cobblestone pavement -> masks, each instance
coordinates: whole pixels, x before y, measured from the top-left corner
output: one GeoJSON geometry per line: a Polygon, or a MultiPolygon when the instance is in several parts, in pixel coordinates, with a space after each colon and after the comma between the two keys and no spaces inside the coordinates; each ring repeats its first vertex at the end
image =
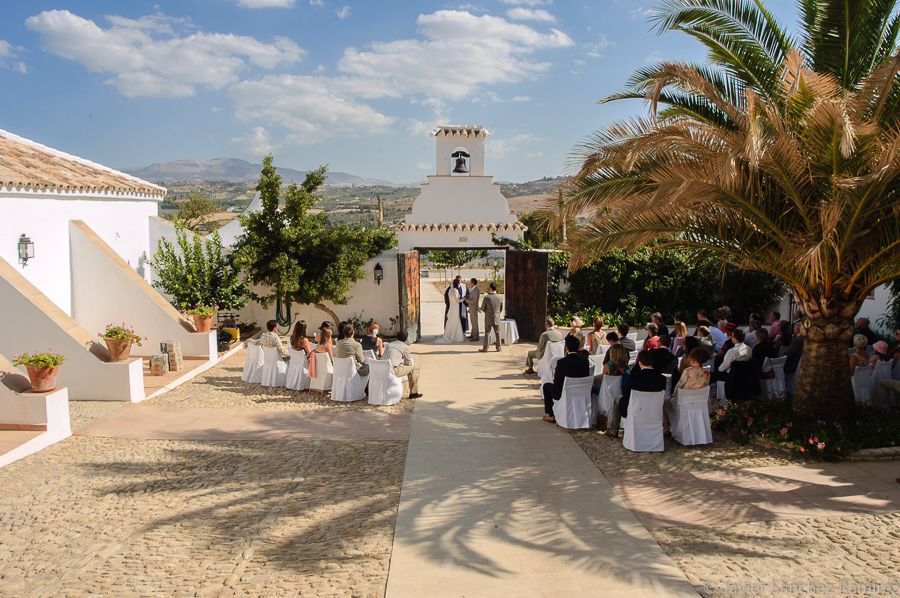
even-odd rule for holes
{"type": "Polygon", "coordinates": [[[69,407],[71,427],[72,431],[75,432],[96,420],[112,412],[126,404],[125,402],[109,401],[69,401],[69,407]]]}
{"type": "Polygon", "coordinates": [[[72,437],[0,470],[0,594],[3,598],[72,596],[159,597],[215,596],[383,596],[407,446],[406,442],[233,442],[149,441],[72,437]]]}
{"type": "Polygon", "coordinates": [[[897,556],[900,552],[900,512],[885,514],[870,514],[782,521],[754,522],[731,525],[670,528],[650,531],[655,539],[686,574],[693,585],[704,596],[754,595],[875,596],[900,594],[897,556]],[[878,591],[878,584],[893,584],[894,588],[878,591]]]}
{"type": "Polygon", "coordinates": [[[284,388],[267,388],[257,384],[248,384],[240,379],[247,351],[240,351],[222,363],[199,375],[191,382],[147,401],[151,404],[198,408],[229,409],[250,409],[270,411],[333,409],[343,411],[375,411],[383,413],[400,413],[413,412],[415,400],[405,399],[395,405],[386,407],[369,405],[365,400],[351,403],[340,403],[330,400],[329,396],[305,391],[295,391],[284,388]]]}

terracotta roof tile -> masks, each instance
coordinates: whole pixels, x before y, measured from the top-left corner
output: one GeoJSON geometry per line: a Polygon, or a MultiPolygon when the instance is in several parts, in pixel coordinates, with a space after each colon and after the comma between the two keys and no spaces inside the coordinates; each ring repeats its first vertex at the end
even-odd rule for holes
{"type": "Polygon", "coordinates": [[[166,189],[135,177],[69,154],[50,148],[0,129],[0,187],[6,187],[10,190],[23,189],[38,191],[42,190],[66,193],[88,193],[95,192],[129,194],[159,198],[165,197],[166,189]]]}

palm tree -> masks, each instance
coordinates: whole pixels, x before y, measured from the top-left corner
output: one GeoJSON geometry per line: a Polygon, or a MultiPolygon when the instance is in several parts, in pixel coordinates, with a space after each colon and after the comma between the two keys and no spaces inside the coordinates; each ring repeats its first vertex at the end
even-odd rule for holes
{"type": "Polygon", "coordinates": [[[566,201],[566,214],[589,213],[592,221],[572,243],[574,264],[583,264],[612,247],[635,247],[655,239],[716,255],[725,262],[778,275],[789,284],[802,311],[803,363],[794,396],[795,412],[819,418],[838,416],[852,408],[853,400],[847,368],[847,348],[853,332],[853,318],[870,290],[900,276],[900,134],[898,116],[900,58],[893,55],[897,31],[894,2],[800,2],[804,28],[797,49],[760,2],[713,0],[665,0],[658,18],[662,27],[686,31],[709,46],[712,67],[668,62],[636,75],[620,97],[644,97],[654,105],[650,115],[611,125],[582,143],[566,201]]]}

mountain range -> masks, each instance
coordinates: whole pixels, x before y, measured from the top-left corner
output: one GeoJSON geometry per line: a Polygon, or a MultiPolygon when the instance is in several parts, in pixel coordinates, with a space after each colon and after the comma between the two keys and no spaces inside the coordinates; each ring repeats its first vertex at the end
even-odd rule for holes
{"type": "MultiPolygon", "coordinates": [[[[187,159],[153,164],[147,167],[126,167],[119,170],[150,182],[160,182],[165,183],[190,181],[194,182],[213,181],[222,181],[248,183],[256,183],[263,165],[232,158],[217,158],[206,161],[187,159]]],[[[326,186],[374,185],[387,186],[398,186],[391,182],[379,179],[370,179],[346,173],[329,171],[327,175],[326,186]]],[[[305,179],[306,172],[278,166],[277,171],[284,181],[301,183],[305,179]]]]}

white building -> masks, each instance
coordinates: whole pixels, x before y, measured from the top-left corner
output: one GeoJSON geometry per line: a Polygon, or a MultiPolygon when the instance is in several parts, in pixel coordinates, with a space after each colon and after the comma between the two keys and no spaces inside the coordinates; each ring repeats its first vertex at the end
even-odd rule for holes
{"type": "Polygon", "coordinates": [[[146,356],[158,352],[161,340],[181,341],[184,356],[201,359],[211,366],[217,360],[215,333],[199,333],[147,282],[150,276],[144,263],[155,247],[149,227],[167,190],[143,180],[0,130],[0,306],[0,355],[10,359],[15,354],[61,348],[68,361],[59,368],[58,385],[68,387],[68,398],[79,400],[144,400],[143,362],[139,357],[112,363],[99,334],[108,324],[126,322],[147,339],[142,348],[134,347],[133,354],[146,356]],[[20,249],[26,249],[33,257],[20,259],[20,249]]]}
{"type": "Polygon", "coordinates": [[[493,182],[493,177],[485,175],[485,141],[491,134],[481,126],[448,125],[436,128],[430,135],[436,140],[436,175],[429,175],[404,222],[399,226],[398,247],[400,252],[417,249],[493,248],[492,234],[521,241],[526,228],[509,209],[508,203],[500,192],[500,184],[493,182]]]}

